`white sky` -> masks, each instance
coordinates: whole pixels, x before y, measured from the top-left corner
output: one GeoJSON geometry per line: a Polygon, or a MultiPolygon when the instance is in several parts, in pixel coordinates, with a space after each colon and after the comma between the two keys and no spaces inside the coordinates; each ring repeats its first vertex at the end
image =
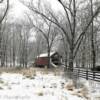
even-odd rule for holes
{"type": "MultiPolygon", "coordinates": [[[[9,0],[10,4],[10,9],[8,15],[8,22],[11,23],[16,23],[17,22],[19,24],[23,24],[21,23],[26,21],[24,12],[27,12],[25,11],[29,12],[30,11],[22,2],[20,2],[24,0],[21,0],[9,0]]],[[[44,2],[49,2],[51,5],[54,11],[55,10],[56,11],[61,8],[61,7],[57,0],[44,0],[44,2]]],[[[30,41],[35,40],[34,36],[35,37],[36,36],[32,35],[31,34],[30,41]]],[[[29,2],[29,0],[25,0],[24,1],[25,2],[29,2]]],[[[0,3],[0,10],[2,6],[0,3]]],[[[5,7],[4,4],[3,7],[5,7]]],[[[36,0],[32,0],[34,1],[36,0]]],[[[5,1],[6,3],[6,0],[5,1]]]]}
{"type": "Polygon", "coordinates": [[[53,9],[57,11],[60,9],[62,9],[62,8],[60,4],[57,0],[43,0],[46,1],[50,2],[53,9]]]}
{"type": "Polygon", "coordinates": [[[24,11],[28,11],[27,7],[26,7],[20,2],[18,1],[20,0],[10,0],[10,7],[11,7],[9,11],[8,16],[10,20],[10,22],[16,22],[16,19],[18,23],[19,22],[20,24],[21,20],[25,20],[24,19],[23,15],[24,17],[24,11]]]}
{"type": "MultiPolygon", "coordinates": [[[[10,0],[10,4],[12,8],[12,10],[8,12],[10,12],[10,14],[14,15],[14,18],[19,18],[23,17],[23,15],[24,11],[28,11],[28,8],[24,6],[26,5],[24,5],[19,1],[21,0],[10,0]]],[[[43,0],[46,1],[50,2],[54,10],[56,10],[56,11],[61,8],[60,4],[56,1],[58,0],[43,0]]],[[[27,2],[29,0],[23,0],[27,2]]]]}
{"type": "MultiPolygon", "coordinates": [[[[10,4],[11,8],[9,11],[9,14],[8,14],[10,21],[10,23],[13,23],[17,21],[17,23],[21,23],[23,20],[25,22],[26,21],[24,16],[23,18],[24,15],[25,10],[26,11],[30,11],[29,10],[24,4],[23,6],[23,3],[18,0],[10,0],[10,4]]],[[[44,0],[46,3],[46,1],[51,3],[52,6],[55,11],[57,11],[59,9],[60,5],[57,1],[58,0],[44,0]]],[[[34,40],[35,42],[35,33],[31,33],[33,34],[31,35],[29,40],[32,41],[34,40]]],[[[29,0],[24,0],[24,2],[27,2],[29,0]]]]}

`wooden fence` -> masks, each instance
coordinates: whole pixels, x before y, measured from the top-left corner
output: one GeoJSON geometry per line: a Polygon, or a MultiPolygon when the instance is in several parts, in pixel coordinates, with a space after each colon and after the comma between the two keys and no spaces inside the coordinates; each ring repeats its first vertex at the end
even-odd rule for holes
{"type": "Polygon", "coordinates": [[[100,82],[100,71],[92,71],[88,69],[76,68],[74,68],[73,71],[73,75],[78,78],[78,77],[85,78],[87,80],[92,80],[100,82]]]}

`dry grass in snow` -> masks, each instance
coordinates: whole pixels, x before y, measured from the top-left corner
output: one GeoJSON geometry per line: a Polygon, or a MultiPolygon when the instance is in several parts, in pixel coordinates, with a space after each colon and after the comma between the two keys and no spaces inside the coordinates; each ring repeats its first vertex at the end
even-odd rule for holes
{"type": "Polygon", "coordinates": [[[98,96],[95,95],[95,99],[93,98],[91,98],[91,96],[90,92],[84,83],[83,83],[82,87],[78,89],[74,87],[76,86],[75,85],[72,80],[68,81],[65,81],[65,80],[61,75],[60,71],[54,70],[53,72],[50,70],[45,69],[39,70],[41,69],[37,69],[29,68],[31,69],[26,69],[16,70],[12,69],[6,72],[1,74],[0,77],[0,100],[100,100],[98,96]]]}

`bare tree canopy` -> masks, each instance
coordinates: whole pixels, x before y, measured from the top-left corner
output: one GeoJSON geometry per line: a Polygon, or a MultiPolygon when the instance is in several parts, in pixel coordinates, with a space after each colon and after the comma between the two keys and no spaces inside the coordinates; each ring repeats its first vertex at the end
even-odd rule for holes
{"type": "Polygon", "coordinates": [[[73,0],[69,1],[68,5],[66,2],[68,1],[63,2],[62,0],[57,1],[61,4],[64,10],[66,18],[65,20],[67,20],[67,23],[66,24],[70,25],[68,26],[70,31],[68,33],[65,29],[61,24],[53,12],[49,7],[49,10],[46,6],[45,8],[45,12],[41,11],[43,10],[40,10],[37,8],[32,4],[31,4],[27,7],[32,10],[32,11],[38,15],[42,16],[42,17],[56,25],[60,28],[65,36],[67,41],[65,42],[68,42],[70,52],[69,57],[69,65],[72,70],[73,68],[73,62],[81,45],[81,43],[83,40],[84,35],[88,32],[87,31],[89,28],[94,19],[97,17],[100,11],[100,6],[97,7],[94,12],[92,16],[91,18],[90,16],[90,18],[82,31],[82,32],[79,33],[78,31],[79,35],[77,39],[76,38],[76,32],[78,21],[77,23],[77,18],[78,12],[76,0],[73,0]],[[46,11],[51,15],[49,16],[45,13],[46,11]]]}
{"type": "Polygon", "coordinates": [[[100,7],[100,3],[99,1],[91,0],[86,1],[82,0],[78,1],[79,0],[57,0],[53,1],[45,0],[28,0],[30,1],[20,0],[13,1],[7,0],[1,0],[0,3],[1,4],[5,3],[3,8],[1,7],[2,12],[0,21],[1,25],[0,42],[1,56],[0,61],[1,59],[1,65],[3,66],[9,62],[11,66],[15,66],[17,65],[22,66],[24,67],[29,65],[27,64],[33,61],[34,62],[37,56],[42,53],[48,52],[48,57],[50,56],[50,52],[53,51],[61,52],[63,57],[63,62],[69,70],[73,71],[73,67],[76,66],[86,66],[84,65],[90,66],[91,64],[91,68],[96,66],[97,60],[98,58],[99,60],[99,55],[97,55],[99,51],[99,40],[98,36],[100,29],[99,27],[100,23],[99,17],[100,7]],[[57,9],[54,9],[54,5],[55,7],[57,9]]]}

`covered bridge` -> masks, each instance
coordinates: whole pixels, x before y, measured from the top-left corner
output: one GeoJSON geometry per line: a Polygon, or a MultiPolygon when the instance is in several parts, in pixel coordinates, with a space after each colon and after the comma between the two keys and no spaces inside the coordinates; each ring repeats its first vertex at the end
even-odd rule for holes
{"type": "MultiPolygon", "coordinates": [[[[59,66],[61,64],[62,60],[62,59],[61,55],[57,52],[50,52],[50,66],[55,67],[59,66]]],[[[36,59],[35,62],[35,66],[42,67],[43,67],[48,65],[48,61],[49,57],[48,59],[48,53],[42,53],[44,54],[40,54],[36,59]]]]}

